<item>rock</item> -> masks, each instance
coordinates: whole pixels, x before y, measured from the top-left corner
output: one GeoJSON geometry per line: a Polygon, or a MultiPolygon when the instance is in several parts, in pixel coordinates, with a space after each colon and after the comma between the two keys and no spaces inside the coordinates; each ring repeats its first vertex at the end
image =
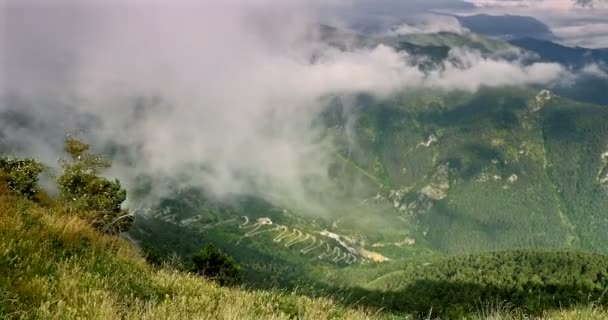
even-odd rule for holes
{"type": "Polygon", "coordinates": [[[449,183],[449,168],[447,164],[439,165],[436,173],[432,176],[432,183],[426,186],[421,190],[421,194],[433,200],[441,200],[447,197],[447,192],[450,186],[449,183]]]}
{"type": "Polygon", "coordinates": [[[421,142],[417,144],[416,148],[423,147],[428,147],[432,144],[436,142],[437,142],[437,137],[433,134],[431,134],[427,140],[426,142],[421,142]]]}
{"type": "Polygon", "coordinates": [[[261,224],[262,225],[272,225],[273,223],[271,219],[266,217],[262,217],[257,219],[257,223],[261,224]]]}
{"type": "Polygon", "coordinates": [[[384,262],[392,260],[380,254],[375,252],[369,251],[363,248],[357,248],[357,252],[360,256],[373,261],[376,262],[384,262]]]}
{"type": "Polygon", "coordinates": [[[543,108],[545,106],[546,102],[550,101],[552,99],[552,95],[551,91],[547,90],[542,90],[536,95],[532,108],[532,112],[536,112],[543,108]]]}

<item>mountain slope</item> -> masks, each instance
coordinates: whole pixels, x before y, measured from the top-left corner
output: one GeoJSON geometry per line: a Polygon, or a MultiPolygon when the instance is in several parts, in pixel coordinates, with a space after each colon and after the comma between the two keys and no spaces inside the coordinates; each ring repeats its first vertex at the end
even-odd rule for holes
{"type": "Polygon", "coordinates": [[[608,96],[605,94],[608,89],[608,52],[604,49],[594,49],[578,47],[568,47],[552,42],[544,40],[529,38],[522,38],[509,41],[511,44],[537,54],[541,61],[552,62],[561,64],[579,73],[576,81],[567,83],[559,83],[552,88],[558,93],[574,100],[604,105],[608,105],[608,96]]]}
{"type": "Polygon", "coordinates": [[[492,53],[514,49],[509,43],[480,36],[474,33],[462,34],[458,34],[446,32],[441,32],[434,34],[418,34],[402,35],[395,37],[399,41],[406,42],[420,46],[442,46],[452,48],[465,47],[471,49],[478,50],[483,53],[492,53]]]}
{"type": "Polygon", "coordinates": [[[291,319],[295,317],[314,319],[342,318],[347,319],[367,319],[375,317],[363,311],[350,310],[324,298],[313,299],[276,290],[262,291],[220,287],[213,283],[196,276],[167,269],[155,269],[147,265],[134,246],[123,239],[99,234],[79,218],[65,213],[60,207],[42,207],[27,200],[16,198],[0,190],[0,318],[5,319],[199,319],[291,319]]]}
{"type": "MultiPolygon", "coordinates": [[[[400,270],[386,274],[365,285],[364,289],[377,293],[377,299],[381,297],[383,306],[393,309],[404,308],[423,314],[432,308],[436,313],[446,315],[450,318],[458,317],[464,312],[475,312],[483,301],[508,301],[512,308],[518,308],[528,314],[542,314],[541,310],[566,309],[592,301],[598,305],[605,305],[608,298],[604,295],[608,287],[608,257],[567,251],[560,252],[527,250],[525,251],[512,251],[452,257],[437,259],[425,264],[411,264],[400,270]]],[[[368,300],[374,297],[368,296],[368,300]]]]}
{"type": "Polygon", "coordinates": [[[569,252],[549,252],[521,251],[457,257],[425,259],[426,263],[411,261],[405,264],[368,265],[335,274],[334,284],[349,282],[348,286],[319,293],[302,288],[311,295],[331,294],[346,307],[327,298],[312,298],[275,289],[265,291],[223,287],[199,277],[162,267],[154,268],[146,264],[135,247],[124,239],[100,234],[79,218],[65,213],[61,207],[51,203],[42,206],[25,199],[17,198],[2,190],[0,196],[0,317],[4,319],[241,319],[384,319],[425,317],[429,314],[447,316],[456,319],[524,318],[531,314],[541,315],[546,319],[575,319],[584,316],[589,319],[602,319],[607,315],[597,304],[604,304],[608,264],[607,257],[569,252]],[[495,298],[509,300],[505,305],[485,304],[495,298]],[[586,305],[590,300],[596,305],[586,305]]]}
{"type": "Polygon", "coordinates": [[[578,47],[568,47],[550,41],[532,38],[519,38],[508,41],[509,43],[536,53],[545,61],[556,62],[570,67],[579,68],[589,64],[608,64],[608,51],[601,49],[594,49],[578,47]]]}
{"type": "Polygon", "coordinates": [[[575,102],[544,90],[516,88],[482,88],[478,93],[430,91],[410,92],[391,100],[377,100],[362,96],[353,99],[355,105],[343,105],[337,100],[320,118],[316,125],[323,127],[332,162],[328,169],[332,185],[321,187],[313,184],[309,207],[271,204],[255,197],[235,197],[222,203],[207,196],[201,190],[184,190],[178,198],[161,200],[157,213],[139,216],[130,235],[142,243],[157,246],[166,254],[191,255],[206,242],[211,242],[240,260],[247,280],[262,284],[270,282],[288,286],[311,282],[331,285],[333,274],[375,262],[391,263],[415,259],[427,260],[442,255],[464,254],[520,248],[575,249],[606,253],[606,206],[608,198],[608,125],[602,119],[608,118],[608,108],[575,102]]]}
{"type": "MultiPolygon", "coordinates": [[[[383,181],[385,192],[381,193],[394,207],[394,213],[410,223],[409,236],[421,242],[426,241],[433,248],[452,253],[526,247],[558,247],[576,245],[579,234],[577,227],[584,229],[582,247],[604,252],[599,239],[604,239],[603,232],[586,230],[604,219],[605,213],[600,207],[608,197],[604,180],[602,155],[608,147],[608,136],[605,122],[600,120],[608,116],[608,109],[598,106],[582,104],[556,96],[546,91],[536,92],[514,88],[484,89],[474,95],[432,92],[415,97],[409,93],[404,100],[371,105],[356,112],[354,143],[349,148],[350,160],[363,170],[370,172],[383,181]],[[579,199],[590,197],[592,210],[579,199]]],[[[339,127],[340,123],[335,122],[329,125],[339,127]]],[[[347,171],[342,179],[349,179],[347,171]]]]}

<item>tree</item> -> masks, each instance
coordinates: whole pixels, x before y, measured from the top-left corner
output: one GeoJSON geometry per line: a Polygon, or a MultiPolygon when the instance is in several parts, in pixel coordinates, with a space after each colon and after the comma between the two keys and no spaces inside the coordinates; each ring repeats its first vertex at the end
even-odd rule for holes
{"type": "Polygon", "coordinates": [[[38,179],[38,175],[42,172],[43,168],[42,164],[30,158],[16,158],[2,157],[0,160],[0,181],[4,182],[9,189],[14,193],[24,196],[31,199],[40,191],[37,185],[38,179]]]}
{"type": "Polygon", "coordinates": [[[68,136],[65,141],[64,149],[70,158],[59,161],[63,169],[63,174],[58,177],[58,182],[60,193],[60,198],[69,208],[82,214],[87,220],[91,221],[92,225],[99,230],[106,233],[119,233],[128,230],[133,221],[133,217],[126,209],[122,209],[121,205],[126,199],[126,191],[121,186],[119,180],[112,181],[100,176],[101,172],[111,166],[111,162],[103,156],[94,154],[89,152],[90,146],[75,137],[68,136]]]}
{"type": "Polygon", "coordinates": [[[207,244],[201,251],[192,257],[192,271],[209,279],[218,281],[222,285],[231,285],[240,283],[241,279],[241,269],[232,258],[221,251],[211,244],[207,244]]]}

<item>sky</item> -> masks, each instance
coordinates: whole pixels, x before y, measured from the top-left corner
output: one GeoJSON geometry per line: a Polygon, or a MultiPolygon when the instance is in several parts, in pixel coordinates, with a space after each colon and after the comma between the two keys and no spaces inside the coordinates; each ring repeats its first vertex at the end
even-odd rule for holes
{"type": "Polygon", "coordinates": [[[361,25],[366,26],[371,24],[387,28],[404,19],[408,19],[428,11],[461,15],[482,14],[503,15],[507,14],[529,16],[533,17],[548,25],[561,43],[567,45],[597,48],[608,47],[608,0],[578,0],[588,5],[583,6],[575,0],[424,0],[354,0],[352,1],[327,1],[331,4],[325,4],[324,8],[332,8],[336,10],[327,10],[329,16],[327,20],[331,21],[331,17],[340,16],[361,29],[361,25]]]}
{"type": "MultiPolygon", "coordinates": [[[[118,0],[103,3],[91,0],[6,0],[0,9],[0,147],[9,147],[14,154],[34,156],[50,166],[56,166],[65,134],[80,134],[98,150],[111,146],[115,153],[113,171],[107,173],[120,178],[129,188],[140,175],[153,176],[164,183],[155,184],[159,195],[175,192],[164,189],[170,180],[181,186],[203,187],[219,197],[231,194],[253,192],[272,201],[286,194],[295,195],[291,202],[312,203],[306,198],[307,181],[314,181],[318,187],[331,183],[327,175],[331,154],[320,129],[311,124],[328,107],[323,98],[330,96],[347,97],[365,92],[381,100],[408,89],[433,88],[475,91],[481,86],[547,84],[571,76],[568,70],[552,62],[524,65],[520,62],[491,59],[471,50],[452,50],[448,61],[440,69],[427,73],[421,71],[407,54],[382,45],[348,51],[339,50],[322,42],[314,26],[329,21],[338,26],[380,19],[399,22],[402,17],[420,16],[430,10],[443,9],[463,13],[481,11],[480,5],[454,0],[401,1],[393,0],[237,0],[210,2],[191,0],[160,1],[118,0]]],[[[459,29],[452,22],[433,19],[421,19],[417,30],[459,29]]],[[[492,5],[492,10],[508,10],[509,4],[502,2],[492,5]]],[[[533,11],[541,13],[543,4],[538,3],[533,11]]],[[[397,32],[412,32],[411,28],[400,28],[397,32]]]]}
{"type": "Polygon", "coordinates": [[[608,1],[601,0],[589,1],[582,1],[588,6],[581,6],[573,0],[464,0],[476,7],[472,9],[458,10],[451,11],[461,14],[485,13],[499,15],[506,14],[532,16],[548,25],[562,44],[573,46],[581,46],[593,48],[608,48],[608,1]]]}

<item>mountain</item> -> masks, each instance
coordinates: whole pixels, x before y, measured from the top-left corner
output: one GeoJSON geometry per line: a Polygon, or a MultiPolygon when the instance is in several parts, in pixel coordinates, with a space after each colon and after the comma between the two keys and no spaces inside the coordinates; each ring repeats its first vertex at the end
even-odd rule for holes
{"type": "Polygon", "coordinates": [[[557,84],[553,89],[560,94],[576,100],[603,105],[608,105],[608,98],[605,93],[608,89],[608,50],[604,49],[594,49],[579,47],[568,47],[550,41],[531,38],[522,38],[508,41],[513,45],[537,54],[541,61],[552,62],[561,64],[577,72],[581,73],[574,83],[557,84]]]}
{"type": "MultiPolygon", "coordinates": [[[[194,274],[174,259],[163,264],[153,252],[134,244],[130,238],[101,233],[91,225],[86,213],[75,211],[44,193],[38,193],[31,199],[23,194],[15,194],[12,185],[0,181],[0,294],[0,317],[4,319],[112,319],[116,318],[135,319],[259,319],[369,319],[428,318],[430,313],[436,317],[455,319],[518,319],[533,316],[545,319],[604,319],[608,314],[601,308],[608,285],[608,257],[571,251],[520,250],[447,257],[421,255],[397,262],[357,264],[352,260],[349,267],[336,268],[327,265],[307,275],[319,282],[299,283],[293,288],[285,288],[271,278],[260,279],[260,284],[249,283],[248,287],[224,286],[194,274]],[[506,305],[494,301],[510,301],[506,305]]],[[[278,275],[297,274],[302,269],[292,268],[268,270],[278,275]]],[[[245,222],[238,226],[253,236],[257,231],[245,222]]],[[[280,244],[295,243],[292,235],[276,241],[280,244]]],[[[257,256],[258,266],[263,269],[266,256],[257,256]]],[[[336,234],[324,233],[334,239],[341,239],[336,234]]],[[[160,236],[176,230],[164,229],[160,236]]],[[[409,245],[403,241],[398,246],[409,245]]],[[[206,230],[221,226],[217,224],[206,230]]]]}
{"type": "MultiPolygon", "coordinates": [[[[313,124],[322,134],[332,161],[327,171],[332,183],[322,186],[310,178],[309,205],[288,201],[271,203],[255,196],[236,196],[219,202],[200,189],[183,190],[178,197],[163,199],[151,214],[139,216],[130,235],[139,243],[154,246],[165,256],[189,256],[204,244],[211,242],[239,260],[248,281],[262,287],[282,286],[292,288],[305,284],[330,292],[347,292],[348,296],[365,299],[371,306],[389,308],[392,312],[436,310],[447,315],[477,308],[470,302],[489,298],[508,301],[527,314],[542,314],[564,303],[584,300],[568,295],[577,291],[601,300],[605,276],[583,271],[602,267],[606,251],[608,220],[608,130],[608,107],[571,98],[585,91],[567,92],[566,87],[517,87],[483,88],[474,93],[433,89],[411,90],[390,98],[376,98],[361,94],[349,97],[350,105],[344,105],[341,99],[328,97],[328,107],[313,124]],[[565,278],[567,274],[545,269],[555,265],[571,265],[582,260],[581,282],[574,287],[565,278]],[[522,278],[516,266],[524,262],[531,276],[522,278]],[[528,304],[530,292],[541,299],[537,304],[528,304]],[[518,277],[523,281],[517,285],[506,280],[518,277]],[[507,271],[500,267],[514,266],[507,271]]],[[[472,34],[461,35],[449,34],[394,36],[372,39],[347,33],[348,43],[363,46],[380,43],[424,57],[433,52],[430,68],[443,61],[451,48],[458,47],[474,48],[490,55],[513,48],[512,44],[472,34]]],[[[345,34],[326,28],[326,37],[343,50],[348,50],[341,42],[345,34]]]]}
{"type": "Polygon", "coordinates": [[[532,17],[512,15],[496,15],[478,14],[480,15],[462,16],[455,16],[464,27],[476,33],[487,36],[505,39],[515,39],[523,37],[530,37],[549,40],[555,38],[549,27],[540,21],[532,17]]]}
{"type": "MultiPolygon", "coordinates": [[[[407,306],[409,310],[416,310],[420,317],[426,316],[431,308],[438,314],[451,319],[462,318],[462,314],[473,313],[481,308],[489,308],[478,302],[482,296],[491,301],[508,301],[513,306],[518,306],[520,314],[513,317],[517,319],[526,318],[526,314],[548,319],[547,314],[539,311],[549,309],[566,310],[589,301],[602,301],[608,259],[603,256],[566,251],[559,252],[536,250],[517,250],[437,259],[423,264],[410,264],[399,270],[387,273],[363,285],[355,295],[359,294],[370,300],[376,299],[387,308],[398,310],[407,306]],[[577,296],[572,292],[586,292],[588,296],[577,296]]],[[[485,316],[489,319],[497,318],[489,310],[485,316]]],[[[587,318],[581,313],[577,319],[587,318]]]]}
{"type": "MultiPolygon", "coordinates": [[[[300,239],[327,230],[343,237],[345,245],[329,236],[318,237],[333,247],[338,247],[345,258],[351,251],[357,260],[367,260],[363,252],[374,252],[391,259],[408,256],[414,252],[466,253],[513,248],[578,248],[607,253],[601,244],[608,240],[603,228],[608,227],[604,207],[608,202],[608,157],[608,126],[602,119],[608,118],[608,108],[576,102],[546,91],[512,88],[493,89],[485,88],[475,94],[461,93],[420,92],[392,101],[367,102],[354,112],[354,137],[346,128],[346,119],[339,117],[344,111],[338,103],[322,117],[333,145],[335,158],[330,173],[335,185],[316,199],[319,203],[335,206],[334,214],[324,219],[299,215],[298,208],[277,208],[261,202],[232,200],[233,208],[212,209],[218,205],[204,202],[200,194],[183,194],[180,201],[167,201],[165,213],[176,227],[200,225],[206,229],[226,223],[225,231],[205,231],[206,235],[221,232],[222,243],[235,243],[250,228],[264,230],[279,228],[257,239],[241,239],[241,246],[261,246],[272,241],[286,226],[292,236],[300,239]],[[209,211],[234,212],[229,215],[217,213],[212,216],[200,213],[202,207],[209,211]],[[265,225],[260,219],[274,223],[265,225]]],[[[272,252],[277,260],[283,251],[290,260],[294,250],[264,248],[263,252],[272,252]]],[[[207,235],[196,236],[204,242],[207,235]]],[[[311,239],[296,246],[315,242],[311,239]]]]}
{"type": "Polygon", "coordinates": [[[79,213],[66,213],[67,209],[56,203],[39,204],[7,193],[4,183],[0,183],[0,250],[0,319],[159,319],[198,319],[202,317],[214,319],[252,319],[256,318],[289,319],[304,317],[308,319],[380,319],[379,314],[373,315],[365,311],[348,308],[328,298],[309,298],[304,295],[283,292],[279,290],[263,291],[232,287],[223,287],[195,275],[168,267],[155,267],[146,263],[141,250],[123,238],[100,234],[84,221],[79,213]]]}
{"type": "Polygon", "coordinates": [[[456,319],[519,318],[534,314],[546,319],[561,319],[572,315],[601,318],[607,314],[588,302],[601,303],[606,289],[608,257],[574,252],[524,250],[443,258],[412,259],[398,264],[369,264],[354,268],[342,269],[332,275],[331,282],[346,286],[323,289],[303,285],[289,291],[278,288],[266,289],[222,286],[168,264],[162,266],[149,264],[149,256],[125,238],[101,234],[91,227],[80,212],[72,212],[46,195],[39,195],[33,200],[12,194],[4,184],[0,184],[0,247],[3,253],[0,257],[0,317],[7,319],[83,318],[88,319],[134,318],[143,319],[194,319],[207,317],[215,319],[250,319],[259,318],[286,319],[371,319],[422,318],[432,314],[456,319]],[[480,306],[478,301],[495,301],[509,300],[517,309],[489,304],[480,306]]]}
{"type": "Polygon", "coordinates": [[[590,64],[597,64],[608,65],[608,50],[602,49],[594,49],[579,47],[568,47],[550,41],[526,37],[527,38],[522,38],[510,40],[509,43],[527,50],[537,53],[543,60],[558,63],[575,68],[580,68],[590,64]]]}
{"type": "Polygon", "coordinates": [[[487,54],[491,53],[508,51],[514,48],[509,43],[480,36],[472,33],[464,34],[460,34],[445,32],[439,32],[441,33],[429,34],[418,34],[400,35],[393,38],[395,41],[402,42],[406,42],[414,45],[423,46],[441,46],[449,48],[464,47],[480,51],[487,54]]]}
{"type": "MultiPolygon", "coordinates": [[[[203,314],[213,318],[456,318],[606,318],[608,282],[608,211],[608,107],[596,103],[601,79],[590,79],[586,86],[595,96],[584,99],[582,85],[482,87],[475,92],[432,88],[404,90],[393,96],[374,97],[363,93],[323,97],[326,106],[312,123],[327,159],[327,180],[307,175],[300,195],[281,194],[269,199],[256,193],[230,195],[220,199],[204,188],[166,185],[179,191],[156,200],[152,207],[138,211],[125,238],[99,234],[61,203],[38,203],[11,195],[2,188],[3,177],[0,171],[0,294],[0,316],[25,318],[74,317],[83,313],[98,318],[196,318],[203,314]],[[220,287],[181,270],[202,247],[210,243],[232,257],[242,268],[245,284],[240,288],[220,287]],[[153,251],[157,266],[148,265],[142,257],[153,251]]],[[[577,48],[556,48],[543,42],[537,48],[525,40],[510,43],[476,34],[442,33],[369,37],[323,25],[314,36],[339,50],[354,50],[383,44],[419,58],[421,70],[440,68],[454,48],[471,48],[494,60],[518,46],[537,53],[541,60],[562,59],[574,63],[586,55],[577,48]]],[[[131,203],[143,202],[151,193],[150,180],[143,176],[129,193],[131,203]]],[[[26,126],[34,125],[17,112],[4,115],[26,126]]]]}

